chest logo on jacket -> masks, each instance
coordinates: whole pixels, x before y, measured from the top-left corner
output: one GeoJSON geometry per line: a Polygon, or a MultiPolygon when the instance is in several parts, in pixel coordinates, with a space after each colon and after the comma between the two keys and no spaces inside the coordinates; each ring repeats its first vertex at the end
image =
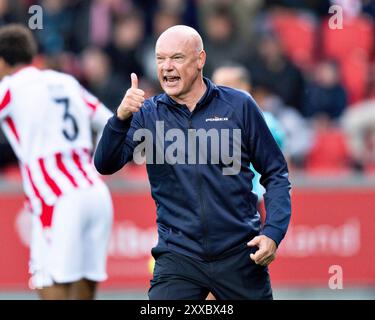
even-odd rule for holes
{"type": "Polygon", "coordinates": [[[206,121],[207,122],[211,122],[224,121],[228,121],[228,117],[220,117],[216,116],[211,118],[206,118],[205,122],[206,121]]]}

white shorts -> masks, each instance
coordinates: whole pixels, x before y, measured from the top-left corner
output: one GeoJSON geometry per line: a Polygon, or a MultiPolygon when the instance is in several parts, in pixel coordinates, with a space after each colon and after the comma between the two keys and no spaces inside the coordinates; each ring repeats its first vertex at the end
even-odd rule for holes
{"type": "Polygon", "coordinates": [[[34,288],[41,288],[50,286],[54,283],[66,283],[78,281],[83,278],[95,281],[102,281],[107,278],[106,267],[107,251],[112,227],[113,213],[112,200],[108,189],[104,183],[98,183],[88,188],[75,190],[68,194],[61,196],[54,208],[51,228],[43,228],[39,216],[32,215],[32,234],[29,270],[32,275],[29,285],[34,288]]]}

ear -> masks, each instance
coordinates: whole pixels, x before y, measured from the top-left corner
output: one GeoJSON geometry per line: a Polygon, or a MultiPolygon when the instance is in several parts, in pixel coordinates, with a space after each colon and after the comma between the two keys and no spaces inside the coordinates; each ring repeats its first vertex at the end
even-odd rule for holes
{"type": "Polygon", "coordinates": [[[198,69],[201,70],[202,70],[205,64],[206,60],[206,53],[203,49],[199,54],[198,59],[198,69]]]}

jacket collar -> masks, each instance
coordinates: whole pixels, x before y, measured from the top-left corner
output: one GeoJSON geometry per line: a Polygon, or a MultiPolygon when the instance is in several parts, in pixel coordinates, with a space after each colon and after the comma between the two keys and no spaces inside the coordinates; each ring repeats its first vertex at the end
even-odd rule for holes
{"type": "MultiPolygon", "coordinates": [[[[206,77],[203,77],[203,81],[205,82],[207,88],[205,93],[204,94],[198,102],[196,106],[196,109],[204,106],[210,103],[213,98],[213,97],[217,95],[218,89],[216,85],[206,77]]],[[[156,97],[156,104],[160,103],[164,104],[168,106],[179,107],[183,106],[182,105],[178,103],[165,93],[162,94],[156,97]]]]}

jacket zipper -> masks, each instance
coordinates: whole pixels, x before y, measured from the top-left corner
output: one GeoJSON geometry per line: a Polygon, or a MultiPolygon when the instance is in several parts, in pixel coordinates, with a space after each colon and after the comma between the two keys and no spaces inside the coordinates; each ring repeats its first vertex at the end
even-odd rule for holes
{"type": "MultiPolygon", "coordinates": [[[[200,207],[200,215],[202,223],[203,235],[203,246],[205,254],[204,255],[206,259],[207,260],[211,260],[211,256],[208,253],[208,228],[206,216],[205,211],[205,207],[204,198],[202,195],[202,181],[199,164],[197,164],[196,167],[196,173],[197,179],[196,179],[198,186],[198,195],[200,207]]],[[[188,121],[189,125],[189,129],[194,129],[192,125],[192,121],[191,118],[194,113],[194,110],[193,112],[189,117],[188,121]]],[[[197,155],[199,161],[199,151],[197,155]]]]}

